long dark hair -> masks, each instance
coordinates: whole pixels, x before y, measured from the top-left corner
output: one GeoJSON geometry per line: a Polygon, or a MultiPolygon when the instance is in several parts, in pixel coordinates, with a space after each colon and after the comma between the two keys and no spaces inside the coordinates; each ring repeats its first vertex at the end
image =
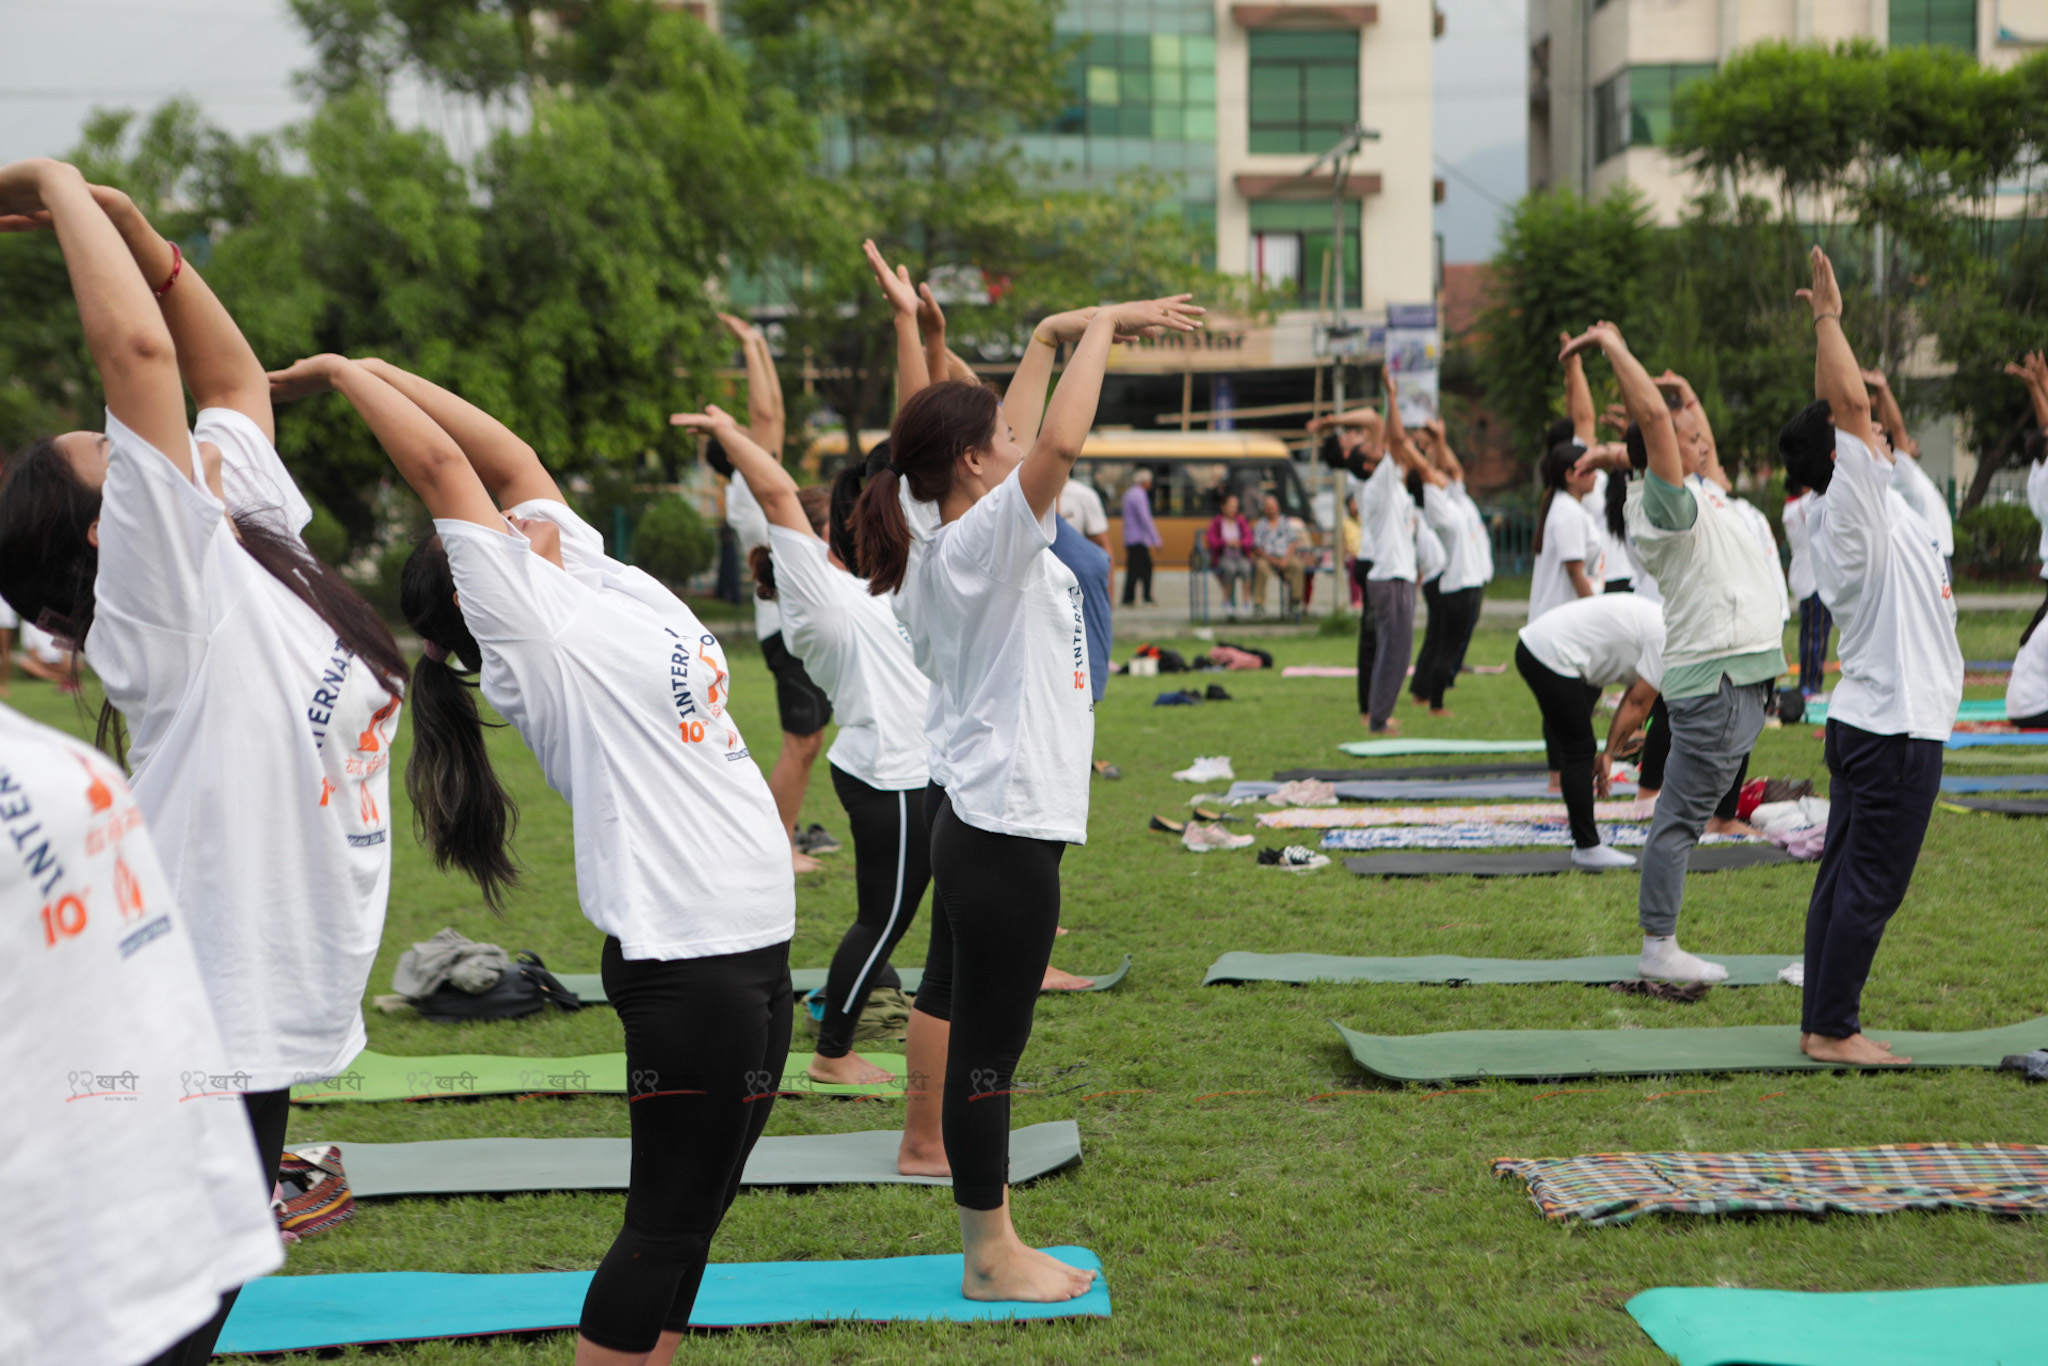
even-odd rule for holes
{"type": "MultiPolygon", "coordinates": [[[[760,600],[773,601],[777,598],[772,553],[768,545],[757,545],[749,551],[749,564],[756,586],[756,595],[760,600]]],[[[814,532],[822,537],[827,529],[827,519],[832,491],[824,485],[816,485],[799,490],[798,499],[814,532]]]]}
{"type": "Polygon", "coordinates": [[[907,479],[912,497],[920,501],[939,501],[951,487],[954,465],[963,453],[991,441],[1001,406],[995,394],[983,385],[959,381],[941,381],[921,389],[899,410],[890,433],[891,463],[867,480],[850,518],[858,560],[869,578],[870,592],[880,596],[902,587],[912,538],[899,501],[899,486],[907,479]]]}
{"type": "MultiPolygon", "coordinates": [[[[0,593],[23,621],[35,623],[82,652],[95,619],[98,552],[88,531],[101,512],[102,494],[85,483],[51,437],[31,444],[11,462],[0,485],[0,593]]],[[[300,539],[281,530],[268,508],[230,515],[241,545],[253,560],[318,616],[347,651],[364,660],[394,697],[404,694],[407,670],[403,656],[385,623],[339,573],[315,556],[300,539]]],[[[110,702],[103,705],[96,726],[95,745],[125,762],[125,738],[119,715],[110,702]]]]}
{"type": "Polygon", "coordinates": [[[1573,440],[1565,440],[1551,446],[1540,465],[1543,492],[1539,505],[1532,550],[1539,555],[1542,551],[1547,517],[1556,494],[1566,491],[1567,481],[1578,460],[1585,454],[1585,449],[1573,440]]]}
{"type": "Polygon", "coordinates": [[[827,542],[852,574],[863,577],[851,524],[853,511],[868,480],[888,467],[891,461],[891,445],[885,437],[861,462],[850,462],[838,473],[831,487],[828,515],[827,542]]]}
{"type": "Polygon", "coordinates": [[[1618,540],[1627,538],[1625,511],[1628,484],[1633,475],[1647,469],[1647,445],[1639,424],[1631,421],[1625,431],[1624,440],[1630,467],[1629,471],[1610,471],[1605,495],[1605,519],[1610,534],[1618,540]]]}
{"type": "Polygon", "coordinates": [[[504,896],[519,883],[519,871],[507,847],[518,822],[518,806],[499,780],[488,756],[482,719],[475,698],[482,653],[455,600],[456,591],[445,548],[438,534],[423,538],[405,563],[401,579],[401,610],[427,647],[413,669],[411,699],[413,741],[405,783],[414,808],[416,829],[440,868],[456,867],[475,879],[490,910],[502,914],[504,896]]]}

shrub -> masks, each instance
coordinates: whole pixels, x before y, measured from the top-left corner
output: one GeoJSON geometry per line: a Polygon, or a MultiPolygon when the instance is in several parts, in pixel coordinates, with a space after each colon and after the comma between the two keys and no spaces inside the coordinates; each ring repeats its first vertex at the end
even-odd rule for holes
{"type": "Polygon", "coordinates": [[[2030,577],[2036,569],[2041,531],[2040,524],[2025,504],[2013,503],[1984,504],[1961,515],[1955,522],[1955,562],[1959,572],[1975,577],[2003,582],[2030,577]]]}
{"type": "Polygon", "coordinates": [[[331,566],[341,567],[346,562],[349,549],[349,535],[343,524],[323,506],[312,504],[313,517],[303,531],[302,538],[309,549],[321,560],[331,566]]]}
{"type": "Polygon", "coordinates": [[[686,499],[670,496],[652,503],[641,516],[632,534],[633,563],[676,590],[713,564],[717,549],[716,531],[686,499]]]}

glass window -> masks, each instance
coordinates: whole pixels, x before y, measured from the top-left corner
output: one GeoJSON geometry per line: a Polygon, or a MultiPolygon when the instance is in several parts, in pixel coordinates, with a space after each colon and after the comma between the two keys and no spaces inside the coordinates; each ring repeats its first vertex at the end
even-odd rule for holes
{"type": "Polygon", "coordinates": [[[1672,131],[1672,116],[1677,94],[1689,84],[1714,74],[1714,64],[1654,64],[1629,67],[1594,89],[1593,128],[1596,161],[1604,161],[1631,146],[1662,146],[1668,142],[1672,131]]]}
{"type": "MultiPolygon", "coordinates": [[[[1328,291],[1334,284],[1334,264],[1330,259],[1334,245],[1335,227],[1329,201],[1254,201],[1250,206],[1251,246],[1246,270],[1272,287],[1292,294],[1295,303],[1306,308],[1326,306],[1328,291]]],[[[1361,306],[1362,260],[1360,233],[1360,207],[1356,200],[1345,202],[1345,307],[1361,306]]]]}
{"type": "Polygon", "coordinates": [[[1358,34],[1353,30],[1331,31],[1256,31],[1250,34],[1250,68],[1249,150],[1254,153],[1320,152],[1335,142],[1358,118],[1358,34]]]}
{"type": "Polygon", "coordinates": [[[1921,45],[1953,47],[1974,54],[1977,48],[1976,0],[1892,0],[1889,12],[1889,41],[1892,46],[1921,45]]]}

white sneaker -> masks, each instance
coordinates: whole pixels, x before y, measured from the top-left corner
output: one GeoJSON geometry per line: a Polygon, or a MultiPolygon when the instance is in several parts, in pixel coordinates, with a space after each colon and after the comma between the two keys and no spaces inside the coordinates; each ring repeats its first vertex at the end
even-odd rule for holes
{"type": "Polygon", "coordinates": [[[1235,775],[1228,756],[1197,756],[1189,768],[1175,772],[1172,776],[1177,780],[1189,782],[1202,782],[1226,780],[1235,781],[1235,775]]]}
{"type": "Polygon", "coordinates": [[[1200,853],[1220,849],[1234,849],[1248,846],[1255,842],[1252,835],[1233,835],[1220,825],[1189,821],[1182,835],[1182,844],[1191,852],[1200,853]]]}
{"type": "Polygon", "coordinates": [[[1724,965],[1704,960],[1681,949],[1673,936],[1660,938],[1645,936],[1639,964],[1639,975],[1648,979],[1682,982],[1719,982],[1728,979],[1729,971],[1724,965]]]}
{"type": "Polygon", "coordinates": [[[1601,844],[1588,848],[1574,848],[1571,854],[1571,863],[1574,868],[1591,872],[1602,872],[1611,870],[1637,867],[1637,859],[1606,844],[1601,844]]]}
{"type": "Polygon", "coordinates": [[[1263,866],[1273,867],[1290,872],[1303,872],[1316,870],[1329,865],[1330,858],[1302,845],[1291,845],[1279,850],[1265,849],[1259,853],[1259,863],[1263,866]]]}

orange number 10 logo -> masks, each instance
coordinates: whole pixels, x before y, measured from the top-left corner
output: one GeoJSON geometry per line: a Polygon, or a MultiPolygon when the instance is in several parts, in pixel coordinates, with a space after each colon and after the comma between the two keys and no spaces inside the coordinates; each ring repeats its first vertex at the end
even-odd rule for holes
{"type": "Polygon", "coordinates": [[[687,742],[700,742],[705,739],[706,729],[703,721],[692,721],[686,720],[678,723],[683,740],[687,742]]]}
{"type": "Polygon", "coordinates": [[[41,911],[47,946],[54,946],[61,937],[70,937],[81,933],[87,922],[87,909],[82,899],[74,894],[68,894],[54,903],[45,905],[41,911]]]}

